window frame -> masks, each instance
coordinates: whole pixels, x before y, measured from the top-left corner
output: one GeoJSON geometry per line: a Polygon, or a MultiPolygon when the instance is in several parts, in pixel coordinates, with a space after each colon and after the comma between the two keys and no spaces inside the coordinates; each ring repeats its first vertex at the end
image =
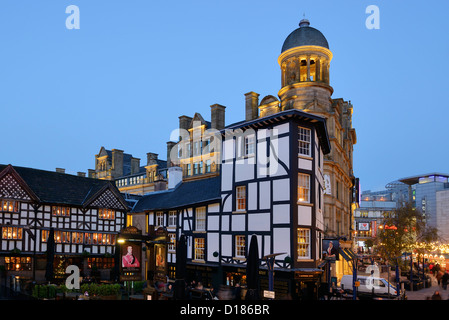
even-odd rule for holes
{"type": "Polygon", "coordinates": [[[195,231],[206,231],[206,208],[204,205],[203,207],[199,207],[195,208],[195,231]]]}
{"type": "Polygon", "coordinates": [[[238,258],[246,258],[246,236],[244,235],[235,235],[235,257],[238,258]]]}
{"type": "Polygon", "coordinates": [[[308,128],[300,126],[298,126],[298,153],[299,155],[304,156],[311,157],[311,150],[312,152],[311,144],[312,138],[311,140],[312,134],[312,130],[308,128]]]}
{"type": "Polygon", "coordinates": [[[0,201],[0,212],[11,213],[19,213],[20,211],[20,202],[16,200],[6,200],[6,199],[0,201]]]}
{"type": "Polygon", "coordinates": [[[194,260],[201,261],[205,261],[205,238],[201,237],[198,237],[194,239],[194,260]]]}
{"type": "Polygon", "coordinates": [[[235,196],[236,200],[235,205],[236,206],[235,208],[237,212],[245,212],[247,209],[247,202],[246,185],[240,185],[235,187],[235,196]]]}
{"type": "Polygon", "coordinates": [[[297,198],[297,202],[300,203],[311,203],[310,199],[311,183],[311,175],[309,174],[299,172],[298,175],[297,198]],[[306,178],[306,180],[305,180],[301,178],[306,178]],[[305,182],[307,183],[302,183],[305,182]]]}
{"type": "Polygon", "coordinates": [[[309,228],[297,228],[297,259],[298,261],[303,260],[311,259],[311,229],[309,228]],[[302,239],[306,241],[302,242],[299,240],[302,239]],[[300,253],[303,251],[305,253],[300,253]]]}

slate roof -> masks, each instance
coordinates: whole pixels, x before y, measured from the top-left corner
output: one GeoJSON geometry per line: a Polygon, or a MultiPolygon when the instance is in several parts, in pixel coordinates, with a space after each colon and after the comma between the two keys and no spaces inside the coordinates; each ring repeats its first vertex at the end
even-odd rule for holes
{"type": "MultiPolygon", "coordinates": [[[[13,166],[13,168],[20,176],[40,200],[41,203],[63,204],[77,206],[82,206],[85,202],[108,184],[119,193],[115,186],[107,180],[102,180],[84,177],[63,173],[56,172],[24,167],[13,166]]],[[[8,166],[6,165],[0,165],[0,173],[8,166]]]]}
{"type": "Polygon", "coordinates": [[[221,176],[216,176],[216,177],[204,179],[194,180],[186,182],[182,182],[172,189],[150,193],[142,197],[137,203],[131,212],[140,212],[156,210],[171,209],[182,207],[213,200],[221,199],[221,176]]]}
{"type": "Polygon", "coordinates": [[[327,40],[322,33],[318,30],[314,28],[309,26],[307,22],[304,24],[299,24],[302,26],[291,32],[284,42],[281,52],[287,51],[289,49],[296,47],[309,45],[320,46],[329,49],[329,45],[327,40]]]}

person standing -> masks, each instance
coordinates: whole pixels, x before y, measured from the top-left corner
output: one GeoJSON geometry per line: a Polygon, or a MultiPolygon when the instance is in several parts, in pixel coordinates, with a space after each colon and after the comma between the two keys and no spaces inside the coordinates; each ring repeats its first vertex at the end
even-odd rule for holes
{"type": "Polygon", "coordinates": [[[447,285],[449,280],[449,274],[446,270],[445,272],[441,279],[442,286],[445,291],[447,289],[447,285]]]}

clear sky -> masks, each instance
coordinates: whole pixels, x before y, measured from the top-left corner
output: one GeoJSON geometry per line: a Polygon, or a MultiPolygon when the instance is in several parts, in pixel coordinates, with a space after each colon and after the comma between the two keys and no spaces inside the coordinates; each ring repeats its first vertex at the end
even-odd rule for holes
{"type": "Polygon", "coordinates": [[[436,171],[449,174],[449,102],[447,98],[449,66],[449,5],[447,1],[353,0],[290,1],[234,0],[219,1],[87,0],[3,0],[0,7],[0,92],[1,132],[0,163],[50,170],[60,167],[72,174],[94,168],[94,157],[102,147],[121,149],[141,159],[141,165],[146,164],[146,152],[154,152],[166,160],[166,144],[181,115],[193,116],[196,111],[210,121],[210,105],[217,103],[226,106],[226,125],[244,119],[244,93],[251,91],[260,93],[260,99],[269,94],[277,96],[281,84],[280,70],[277,61],[284,40],[298,25],[304,14],[326,37],[333,55],[330,78],[335,97],[350,100],[354,106],[353,123],[358,139],[354,149],[354,174],[361,179],[362,190],[381,190],[387,183],[399,178],[436,171]],[[69,4],[78,6],[80,13],[80,29],[66,29],[66,8],[69,4]],[[370,5],[377,5],[380,11],[380,29],[369,30],[364,23],[370,15],[365,9],[370,5]]]}

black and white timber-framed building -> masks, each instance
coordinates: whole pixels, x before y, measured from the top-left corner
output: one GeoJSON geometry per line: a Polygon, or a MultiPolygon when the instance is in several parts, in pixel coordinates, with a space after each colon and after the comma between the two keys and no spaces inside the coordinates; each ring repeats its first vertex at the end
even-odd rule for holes
{"type": "MultiPolygon", "coordinates": [[[[182,181],[179,167],[169,167],[169,189],[144,195],[132,209],[133,225],[144,230],[166,227],[172,243],[168,251],[168,262],[172,272],[168,275],[174,279],[176,241],[182,233],[187,236],[189,280],[200,281],[206,286],[245,284],[246,262],[250,239],[253,234],[257,235],[261,258],[266,255],[282,253],[275,258],[276,281],[275,289],[281,296],[288,294],[296,296],[304,289],[313,291],[324,270],[318,267],[322,260],[324,182],[323,177],[323,159],[330,150],[325,118],[293,109],[249,121],[244,121],[228,126],[221,130],[222,140],[220,174],[216,177],[182,181]],[[179,181],[170,183],[171,178],[179,181]]],[[[261,265],[261,288],[268,289],[266,265],[262,258],[261,265]]]]}
{"type": "Polygon", "coordinates": [[[81,275],[95,275],[103,279],[109,279],[111,270],[114,264],[114,254],[117,235],[125,224],[129,206],[113,183],[109,181],[93,179],[80,176],[9,165],[0,165],[0,226],[1,230],[0,245],[0,265],[3,265],[7,276],[27,280],[44,281],[45,277],[47,242],[50,229],[53,228],[55,233],[55,269],[62,265],[74,264],[80,267],[81,275]]]}

